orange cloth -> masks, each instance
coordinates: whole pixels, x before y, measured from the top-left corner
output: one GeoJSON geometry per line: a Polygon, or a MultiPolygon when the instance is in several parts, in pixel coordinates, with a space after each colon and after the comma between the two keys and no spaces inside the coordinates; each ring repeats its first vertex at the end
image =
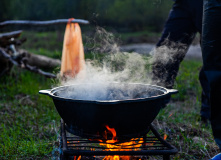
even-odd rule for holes
{"type": "MultiPolygon", "coordinates": [[[[68,22],[67,26],[66,27],[64,38],[62,55],[61,70],[61,75],[64,76],[68,76],[75,77],[80,71],[84,70],[85,67],[84,52],[82,40],[81,31],[80,27],[78,23],[74,23],[68,22]]],[[[71,18],[69,21],[72,20],[71,18]]]]}

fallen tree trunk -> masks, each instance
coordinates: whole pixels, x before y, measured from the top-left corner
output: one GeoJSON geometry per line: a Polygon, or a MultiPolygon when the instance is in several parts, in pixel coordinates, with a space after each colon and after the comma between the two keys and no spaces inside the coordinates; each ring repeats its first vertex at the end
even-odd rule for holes
{"type": "Polygon", "coordinates": [[[61,61],[58,59],[49,58],[49,57],[41,55],[37,55],[33,53],[31,53],[26,50],[22,49],[18,49],[19,54],[21,54],[26,58],[27,64],[41,68],[48,69],[58,67],[61,65],[61,61]]]}

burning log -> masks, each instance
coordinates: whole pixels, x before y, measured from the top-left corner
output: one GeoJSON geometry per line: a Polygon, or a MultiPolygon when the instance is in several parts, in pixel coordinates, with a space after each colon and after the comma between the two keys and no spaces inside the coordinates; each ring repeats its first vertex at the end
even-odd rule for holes
{"type": "MultiPolygon", "coordinates": [[[[0,23],[0,27],[2,27],[10,25],[25,25],[40,26],[54,25],[57,24],[67,24],[69,21],[69,19],[58,19],[56,20],[42,21],[38,21],[22,20],[11,20],[5,21],[0,23]]],[[[89,21],[80,19],[74,19],[69,22],[75,23],[84,24],[89,24],[89,21]]]]}

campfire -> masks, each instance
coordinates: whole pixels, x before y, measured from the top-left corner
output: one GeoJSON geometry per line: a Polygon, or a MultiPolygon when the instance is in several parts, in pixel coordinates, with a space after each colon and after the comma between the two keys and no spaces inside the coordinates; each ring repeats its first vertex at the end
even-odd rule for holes
{"type": "MultiPolygon", "coordinates": [[[[154,145],[156,142],[157,141],[153,141],[153,143],[148,143],[144,142],[143,138],[133,138],[129,141],[121,143],[118,143],[116,130],[113,128],[111,128],[107,125],[105,126],[107,130],[105,131],[103,136],[107,139],[107,134],[109,134],[109,132],[112,136],[112,139],[108,140],[95,139],[95,140],[90,139],[90,141],[97,141],[102,142],[98,145],[105,147],[104,151],[134,151],[141,150],[141,146],[143,145],[154,146],[154,145]]],[[[108,155],[101,159],[106,160],[129,160],[137,158],[133,156],[129,156],[121,155],[123,156],[117,155],[108,155]]],[[[81,156],[78,157],[78,159],[76,155],[74,158],[74,159],[79,160],[81,159],[81,156]]],[[[165,141],[167,137],[167,136],[165,133],[164,138],[165,141]]],[[[91,150],[93,150],[92,148],[91,150]]],[[[140,159],[139,157],[138,159],[140,159]]]]}
{"type": "MultiPolygon", "coordinates": [[[[107,130],[112,134],[112,138],[111,140],[107,140],[106,143],[100,143],[101,146],[105,146],[107,149],[104,150],[111,151],[128,151],[137,150],[143,143],[143,138],[134,138],[129,141],[130,142],[118,143],[117,145],[118,140],[117,139],[117,134],[115,129],[114,128],[110,128],[107,124],[106,126],[107,130]]],[[[102,160],[119,160],[121,159],[126,160],[130,160],[130,156],[123,156],[115,155],[113,156],[107,156],[102,160]]],[[[107,137],[107,132],[105,132],[105,136],[107,137]]]]}
{"type": "Polygon", "coordinates": [[[62,160],[70,159],[79,160],[86,160],[90,159],[99,160],[144,160],[148,159],[148,156],[153,155],[162,155],[164,160],[170,159],[170,155],[177,153],[177,149],[165,141],[151,124],[150,127],[150,131],[146,136],[146,134],[141,137],[136,137],[124,142],[118,140],[118,138],[116,130],[106,125],[106,129],[103,134],[104,139],[97,139],[93,137],[83,138],[69,133],[66,129],[67,128],[63,120],[61,120],[61,142],[60,140],[61,152],[62,152],[61,157],[62,160]]]}

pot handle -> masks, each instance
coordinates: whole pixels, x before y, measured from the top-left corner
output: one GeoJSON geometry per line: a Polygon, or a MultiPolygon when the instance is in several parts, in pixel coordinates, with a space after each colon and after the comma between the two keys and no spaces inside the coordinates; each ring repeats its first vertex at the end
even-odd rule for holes
{"type": "Polygon", "coordinates": [[[168,89],[168,91],[170,94],[174,94],[178,93],[178,90],[174,89],[168,89]]]}
{"type": "Polygon", "coordinates": [[[49,95],[49,94],[51,91],[51,89],[46,89],[48,90],[41,90],[40,89],[39,94],[49,95]]]}

